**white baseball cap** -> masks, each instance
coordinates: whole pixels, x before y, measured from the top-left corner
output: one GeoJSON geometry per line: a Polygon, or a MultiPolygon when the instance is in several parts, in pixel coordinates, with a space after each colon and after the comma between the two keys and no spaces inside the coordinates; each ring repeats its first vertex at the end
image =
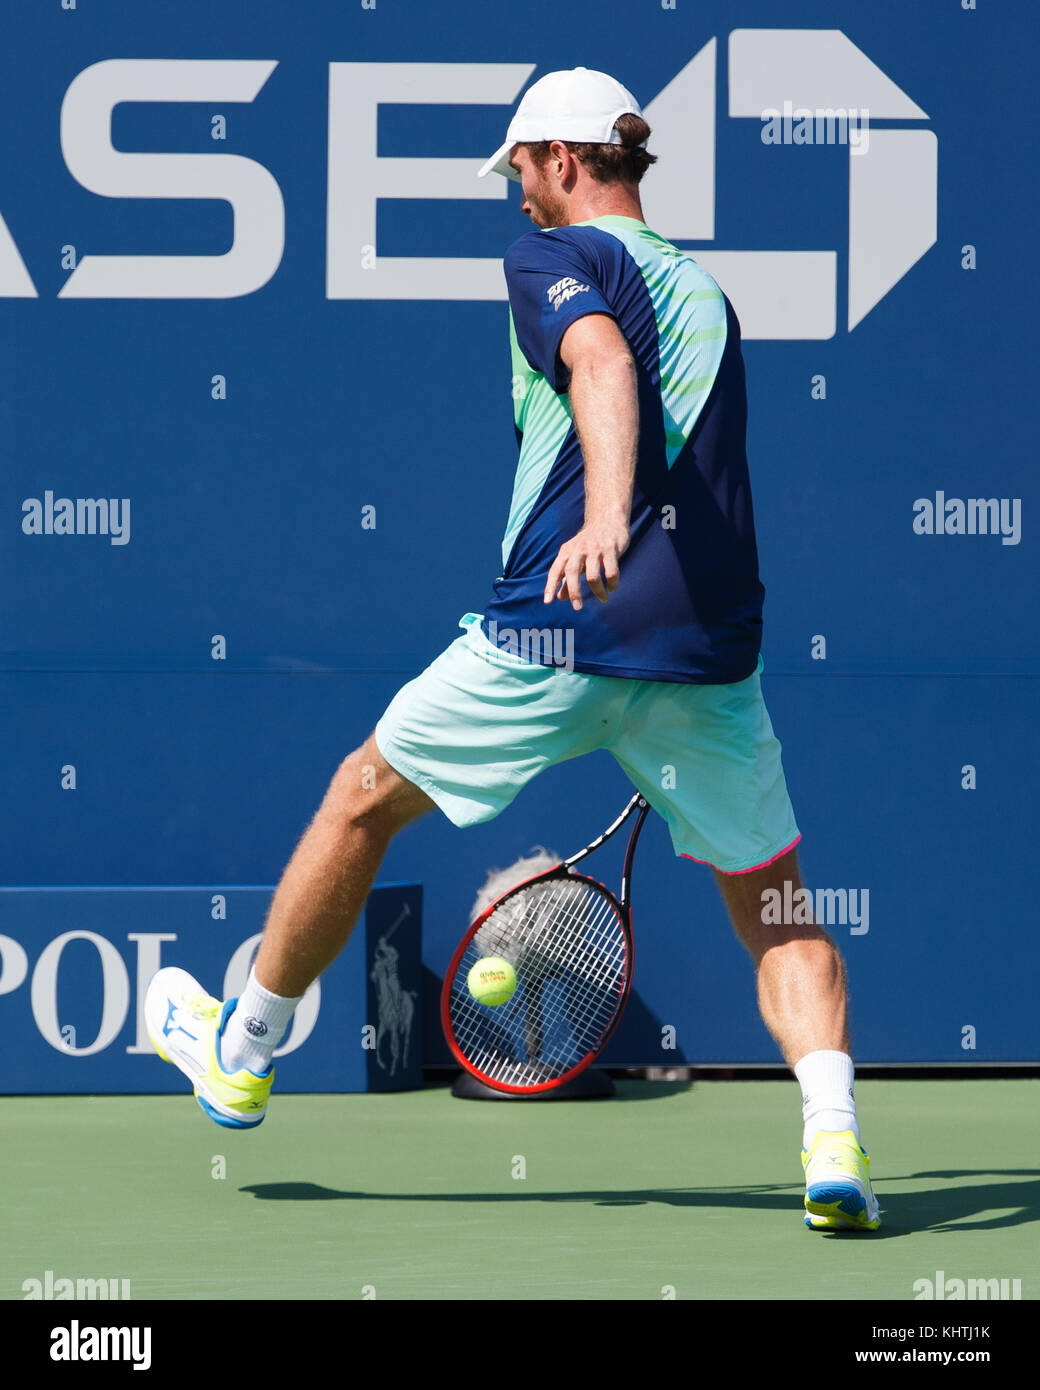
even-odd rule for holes
{"type": "Polygon", "coordinates": [[[505,142],[477,173],[480,178],[493,171],[519,183],[520,175],[507,163],[514,144],[557,140],[580,143],[620,144],[621,140],[614,128],[616,120],[624,114],[643,116],[639,106],[628,90],[609,75],[582,67],[547,74],[532,85],[524,95],[508,128],[505,142]]]}

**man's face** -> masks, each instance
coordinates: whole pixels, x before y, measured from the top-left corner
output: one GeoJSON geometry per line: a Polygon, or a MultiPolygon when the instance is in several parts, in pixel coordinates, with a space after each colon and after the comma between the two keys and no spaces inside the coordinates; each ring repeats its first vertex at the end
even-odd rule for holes
{"type": "Polygon", "coordinates": [[[547,161],[544,171],[536,164],[526,146],[518,144],[512,150],[509,163],[521,175],[522,195],[521,209],[540,229],[567,225],[568,215],[566,201],[560,190],[558,181],[554,181],[550,175],[551,159],[547,161]]]}

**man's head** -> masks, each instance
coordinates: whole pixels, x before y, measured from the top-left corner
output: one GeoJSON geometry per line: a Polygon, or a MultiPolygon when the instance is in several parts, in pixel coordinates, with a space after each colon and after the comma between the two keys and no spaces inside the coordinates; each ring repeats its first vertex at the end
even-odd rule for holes
{"type": "Polygon", "coordinates": [[[581,68],[545,75],[526,92],[508,129],[506,142],[479,171],[480,177],[494,171],[523,184],[522,210],[540,227],[562,226],[610,210],[641,216],[637,189],[644,171],[657,160],[644,149],[651,131],[632,95],[614,79],[604,73],[581,68]]]}
{"type": "Polygon", "coordinates": [[[538,227],[565,226],[572,220],[572,211],[579,201],[583,212],[590,201],[601,201],[606,189],[622,190],[638,202],[638,185],[644,173],[657,159],[644,148],[651,129],[640,116],[626,112],[615,124],[621,144],[552,140],[518,143],[511,148],[509,166],[520,175],[523,191],[522,209],[538,227]]]}

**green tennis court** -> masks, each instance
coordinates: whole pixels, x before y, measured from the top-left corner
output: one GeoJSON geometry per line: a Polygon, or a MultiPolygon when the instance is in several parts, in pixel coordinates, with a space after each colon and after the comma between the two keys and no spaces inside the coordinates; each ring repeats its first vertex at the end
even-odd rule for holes
{"type": "Polygon", "coordinates": [[[482,1103],[454,1100],[446,1086],[398,1095],[276,1096],[265,1124],[253,1133],[230,1132],[208,1122],[190,1097],[4,1098],[0,1179],[8,1195],[0,1260],[0,1297],[22,1300],[27,1279],[128,1279],[131,1299],[629,1300],[690,1299],[914,1299],[916,1280],[1020,1279],[1022,1300],[1040,1291],[1040,1080],[860,1081],[856,1100],[885,1224],[876,1235],[814,1235],[801,1225],[800,1094],[794,1079],[774,1082],[618,1083],[618,1099],[600,1102],[482,1103]]]}

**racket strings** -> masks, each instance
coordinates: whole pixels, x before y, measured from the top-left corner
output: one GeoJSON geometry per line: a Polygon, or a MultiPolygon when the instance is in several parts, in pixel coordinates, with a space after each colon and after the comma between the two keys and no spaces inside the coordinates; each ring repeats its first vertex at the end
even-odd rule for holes
{"type": "Polygon", "coordinates": [[[456,1044],[476,1069],[491,1079],[515,1085],[535,1085],[559,1077],[598,1047],[623,998],[628,968],[628,937],[617,906],[608,892],[587,882],[568,878],[545,880],[508,897],[478,929],[459,962],[451,989],[450,1012],[456,1044]],[[471,997],[466,982],[471,965],[489,954],[509,960],[517,974],[517,989],[509,1001],[496,1007],[483,1006],[471,997]]]}

